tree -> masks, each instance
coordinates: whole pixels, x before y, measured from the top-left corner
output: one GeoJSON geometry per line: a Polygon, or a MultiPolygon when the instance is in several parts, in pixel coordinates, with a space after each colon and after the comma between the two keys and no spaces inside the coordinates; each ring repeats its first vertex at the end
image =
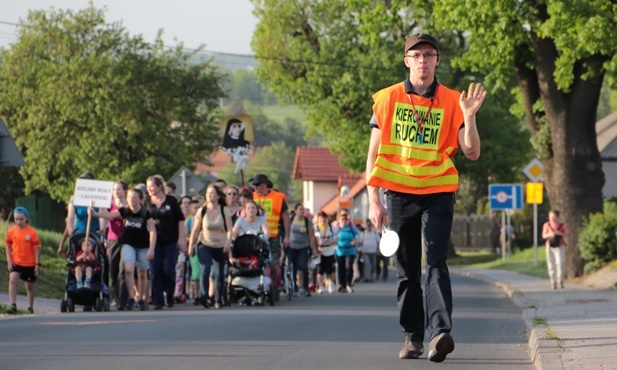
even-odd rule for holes
{"type": "Polygon", "coordinates": [[[537,153],[543,161],[545,182],[552,208],[559,209],[569,229],[566,251],[567,277],[581,276],[584,265],[577,243],[580,227],[585,216],[602,210],[602,188],[604,184],[602,165],[596,142],[595,126],[597,109],[604,77],[608,77],[609,86],[615,86],[617,74],[617,39],[614,32],[617,27],[617,2],[608,0],[577,1],[573,0],[515,1],[497,3],[487,0],[466,1],[433,0],[430,11],[435,26],[447,31],[454,25],[468,32],[468,49],[456,62],[457,66],[486,74],[486,83],[494,89],[503,88],[511,76],[516,76],[519,88],[516,92],[537,153]]]}
{"type": "Polygon", "coordinates": [[[20,169],[27,193],[37,190],[48,192],[54,199],[66,201],[73,191],[75,178],[86,170],[94,172],[99,179],[124,179],[130,183],[143,182],[147,176],[158,173],[169,177],[181,164],[199,162],[218,142],[218,101],[222,95],[223,76],[211,64],[189,65],[190,54],[182,52],[182,44],[172,49],[165,48],[159,36],[153,45],[146,43],[141,36],[130,36],[120,23],[105,24],[104,10],[98,10],[91,4],[89,8],[75,12],[67,10],[32,11],[18,29],[18,40],[7,50],[3,50],[0,71],[0,114],[10,128],[25,157],[26,165],[20,169]]]}

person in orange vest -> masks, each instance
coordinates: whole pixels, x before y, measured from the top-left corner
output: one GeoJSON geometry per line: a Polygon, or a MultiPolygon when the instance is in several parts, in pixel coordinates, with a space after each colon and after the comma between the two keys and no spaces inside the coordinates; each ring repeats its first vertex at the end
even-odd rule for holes
{"type": "Polygon", "coordinates": [[[459,147],[468,159],[477,160],[480,154],[480,139],[476,124],[476,115],[487,94],[481,83],[471,83],[468,92],[459,93],[440,84],[435,77],[435,70],[440,62],[438,40],[427,34],[415,34],[406,39],[403,60],[410,76],[403,81],[374,93],[373,115],[370,122],[372,129],[366,164],[367,184],[370,205],[369,218],[379,231],[389,220],[389,228],[399,234],[400,242],[395,258],[398,275],[397,299],[399,311],[399,322],[403,329],[405,344],[399,354],[400,359],[418,358],[424,351],[425,331],[430,337],[428,360],[441,363],[454,349],[454,341],[451,335],[452,296],[450,279],[446,259],[454,212],[454,193],[458,187],[458,173],[452,161],[459,147]],[[422,234],[426,244],[427,281],[424,287],[426,298],[424,302],[421,281],[422,234]],[[387,209],[382,204],[379,193],[380,188],[385,189],[387,209]]]}
{"type": "MultiPolygon", "coordinates": [[[[290,244],[290,219],[285,194],[277,191],[273,189],[273,184],[265,174],[258,174],[248,181],[254,186],[253,200],[265,211],[266,219],[270,231],[269,240],[271,253],[270,272],[270,277],[273,283],[277,284],[280,269],[284,256],[284,250],[281,246],[281,242],[279,232],[279,223],[282,219],[284,232],[283,239],[283,247],[288,247],[290,244]]],[[[278,289],[275,290],[276,299],[278,299],[278,289]]]]}

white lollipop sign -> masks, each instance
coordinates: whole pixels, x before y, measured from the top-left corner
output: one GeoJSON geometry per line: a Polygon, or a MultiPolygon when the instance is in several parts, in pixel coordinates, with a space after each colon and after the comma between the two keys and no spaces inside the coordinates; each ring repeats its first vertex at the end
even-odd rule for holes
{"type": "Polygon", "coordinates": [[[386,228],[387,227],[383,226],[384,232],[380,241],[379,247],[381,252],[384,257],[389,257],[396,253],[400,243],[400,238],[396,232],[386,228]]]}

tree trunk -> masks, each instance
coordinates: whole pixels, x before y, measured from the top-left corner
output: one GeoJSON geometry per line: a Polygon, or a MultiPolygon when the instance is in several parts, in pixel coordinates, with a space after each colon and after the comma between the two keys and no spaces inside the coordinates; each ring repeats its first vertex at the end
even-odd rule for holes
{"type": "Polygon", "coordinates": [[[595,126],[597,107],[604,75],[600,73],[593,77],[582,80],[581,76],[589,72],[588,68],[593,68],[604,61],[600,56],[587,58],[576,63],[573,70],[574,80],[568,93],[558,89],[554,77],[554,68],[558,53],[551,39],[534,38],[533,45],[535,51],[539,92],[551,133],[552,149],[552,158],[544,159],[544,180],[550,200],[551,208],[559,210],[563,221],[567,226],[569,235],[565,239],[567,244],[565,253],[566,261],[566,273],[568,278],[577,277],[583,274],[584,261],[581,257],[578,245],[578,237],[584,217],[592,213],[602,211],[602,190],[604,183],[604,177],[601,160],[597,146],[595,126]]]}

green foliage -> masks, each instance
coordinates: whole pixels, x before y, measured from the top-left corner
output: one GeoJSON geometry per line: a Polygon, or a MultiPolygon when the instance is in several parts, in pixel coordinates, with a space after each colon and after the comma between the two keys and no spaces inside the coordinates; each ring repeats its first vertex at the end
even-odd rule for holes
{"type": "Polygon", "coordinates": [[[256,75],[253,71],[238,69],[230,75],[225,88],[231,101],[237,101],[241,102],[245,101],[249,101],[253,104],[276,104],[276,97],[260,84],[256,75]]]}
{"type": "Polygon", "coordinates": [[[614,214],[606,213],[595,213],[591,214],[586,219],[579,235],[578,243],[581,253],[582,258],[588,261],[595,261],[595,264],[611,260],[617,258],[617,218],[614,214]]]}
{"type": "Polygon", "coordinates": [[[73,191],[74,179],[85,170],[93,171],[99,179],[113,180],[122,178],[130,183],[143,182],[147,176],[156,173],[169,176],[182,164],[199,162],[218,142],[218,103],[222,93],[223,76],[211,64],[192,65],[188,62],[192,55],[182,52],[182,45],[168,50],[159,37],[154,44],[147,44],[141,36],[132,36],[118,23],[105,23],[104,12],[91,7],[75,12],[67,10],[31,11],[23,25],[18,30],[18,41],[2,53],[2,64],[0,68],[0,112],[25,156],[26,164],[20,171],[24,179],[26,194],[38,190],[49,193],[56,200],[67,200],[73,191]]]}

